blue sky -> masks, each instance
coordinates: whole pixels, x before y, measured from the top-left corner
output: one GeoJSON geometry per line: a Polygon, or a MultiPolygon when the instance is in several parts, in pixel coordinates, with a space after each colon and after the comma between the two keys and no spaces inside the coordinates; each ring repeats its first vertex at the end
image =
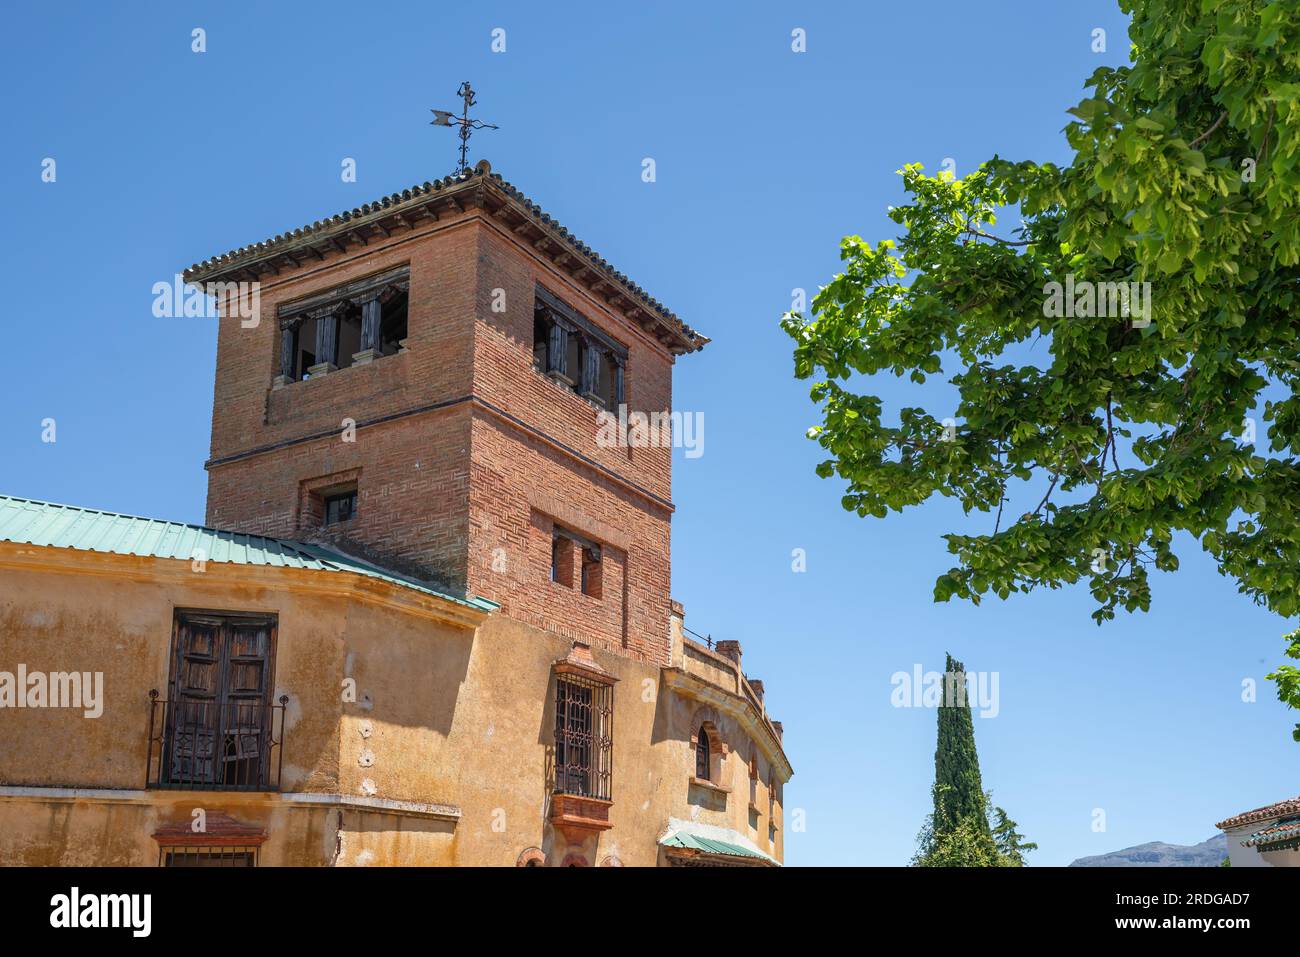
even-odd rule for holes
{"type": "MultiPolygon", "coordinates": [[[[1061,129],[1095,67],[1127,58],[1125,22],[1113,2],[932,2],[919,4],[466,4],[132,4],[127,18],[99,6],[51,3],[7,11],[0,69],[6,131],[0,173],[9,226],[0,237],[10,347],[0,352],[0,492],[180,520],[202,521],[216,340],[211,321],[153,318],[151,286],[196,261],[450,172],[456,156],[454,134],[428,125],[429,107],[453,107],[459,82],[473,80],[482,117],[502,127],[475,137],[473,151],[714,342],[676,367],[676,407],[705,414],[705,454],[675,460],[674,589],[694,630],[744,642],[746,671],[766,681],[769,709],[782,721],[796,774],[786,790],[787,814],[802,808],[807,829],[786,834],[789,864],[905,864],[930,801],[936,714],[890,706],[890,675],[917,665],[941,671],[945,650],[1000,679],[1000,714],[974,722],[986,786],[1041,847],[1030,862],[1049,866],[1151,840],[1195,844],[1228,814],[1296,795],[1299,751],[1266,674],[1280,660],[1285,622],[1249,604],[1190,541],[1181,543],[1182,572],[1155,579],[1153,611],[1096,627],[1086,587],[973,605],[931,603],[934,578],[950,566],[940,533],[992,525],[942,500],[880,522],[842,512],[837,485],[812,474],[820,451],[802,435],[817,420],[777,322],[798,286],[812,293],[836,271],[840,236],[893,237],[884,209],[902,198],[896,169],[915,160],[932,169],[951,156],[961,176],[990,155],[1066,161],[1061,129]],[[191,53],[192,28],[207,30],[207,53],[191,53]],[[356,158],[358,182],[341,182],[342,158],[356,158]],[[41,420],[56,418],[58,442],[41,442],[41,420]],[[791,52],[792,29],[807,30],[807,53],[791,52]],[[1259,682],[1258,702],[1241,702],[1243,679],[1259,682]],[[57,182],[40,181],[43,158],[57,160],[57,182]],[[506,30],[506,53],[491,53],[491,30],[506,30]],[[1107,53],[1091,52],[1095,27],[1107,30],[1107,53]],[[656,160],[657,182],[641,181],[643,158],[656,160]],[[791,571],[794,548],[806,550],[807,572],[791,571]],[[1093,832],[1094,808],[1106,811],[1106,832],[1093,832]]],[[[889,408],[916,397],[893,378],[877,383],[889,408]]]]}

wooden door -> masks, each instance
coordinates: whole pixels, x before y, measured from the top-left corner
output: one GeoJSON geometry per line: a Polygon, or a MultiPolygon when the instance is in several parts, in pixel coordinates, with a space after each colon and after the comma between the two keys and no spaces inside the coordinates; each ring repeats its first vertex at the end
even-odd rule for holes
{"type": "Polygon", "coordinates": [[[255,788],[266,785],[268,734],[271,726],[270,685],[276,623],[272,617],[223,616],[200,613],[177,613],[174,637],[171,690],[168,707],[166,762],[167,783],[182,787],[255,788]]]}

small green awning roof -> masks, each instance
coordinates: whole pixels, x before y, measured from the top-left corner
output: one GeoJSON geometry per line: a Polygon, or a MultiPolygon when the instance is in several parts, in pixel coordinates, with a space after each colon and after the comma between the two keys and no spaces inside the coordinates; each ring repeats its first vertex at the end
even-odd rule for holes
{"type": "Polygon", "coordinates": [[[758,850],[736,833],[729,829],[674,820],[670,822],[669,830],[658,842],[665,847],[687,849],[709,854],[753,859],[774,865],[779,864],[774,858],[758,850]]]}
{"type": "Polygon", "coordinates": [[[1241,842],[1242,846],[1248,847],[1254,846],[1261,850],[1269,850],[1282,849],[1274,845],[1281,845],[1287,847],[1297,846],[1300,841],[1300,818],[1290,818],[1275,823],[1269,827],[1254,833],[1247,839],[1241,842]]]}

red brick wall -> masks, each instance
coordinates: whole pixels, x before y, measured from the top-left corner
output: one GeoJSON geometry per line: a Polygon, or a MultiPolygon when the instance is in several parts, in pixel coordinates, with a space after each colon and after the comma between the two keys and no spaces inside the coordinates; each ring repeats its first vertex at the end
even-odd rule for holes
{"type": "Polygon", "coordinates": [[[628,348],[625,393],[630,409],[647,412],[670,410],[672,356],[650,337],[596,300],[494,222],[470,212],[308,265],[263,284],[259,326],[244,330],[237,318],[220,321],[207,518],[213,526],[292,538],[323,534],[303,509],[307,487],[331,477],[358,482],[357,517],[323,532],[402,567],[501,602],[505,614],[564,635],[586,639],[631,656],[666,662],[668,645],[671,448],[600,448],[596,407],[532,368],[532,321],[535,284],[540,283],[628,348]],[[407,352],[272,390],[280,353],[276,305],[406,263],[411,265],[407,352]],[[550,581],[551,527],[556,522],[603,546],[601,598],[550,581]],[[342,440],[343,419],[358,422],[354,443],[342,440]],[[494,311],[501,289],[507,309],[494,311]]]}
{"type": "Polygon", "coordinates": [[[541,284],[629,350],[625,386],[628,408],[642,412],[670,410],[672,355],[568,278],[520,246],[493,222],[479,233],[478,323],[475,353],[475,393],[534,431],[480,408],[474,413],[469,576],[470,590],[501,603],[508,615],[563,635],[592,641],[635,657],[668,661],[669,552],[671,499],[671,448],[601,448],[597,441],[598,409],[571,390],[532,368],[534,286],[541,284]],[[603,545],[601,599],[550,581],[551,527],[556,523],[603,545]],[[504,292],[505,312],[492,311],[498,288],[504,292]]]}
{"type": "Polygon", "coordinates": [[[470,591],[501,603],[503,612],[528,624],[636,657],[663,663],[668,661],[669,565],[669,511],[574,461],[570,456],[500,420],[496,415],[475,409],[472,432],[473,464],[470,481],[470,548],[468,572],[470,591]],[[552,528],[557,524],[603,546],[601,595],[598,599],[550,580],[552,528]]]}
{"type": "Polygon", "coordinates": [[[357,431],[354,444],[333,435],[209,469],[208,525],[291,539],[317,537],[336,540],[344,547],[359,545],[358,552],[457,589],[465,588],[469,511],[469,402],[448,409],[406,417],[357,431]],[[358,493],[357,512],[352,520],[321,530],[301,520],[303,484],[335,474],[345,481],[355,476],[358,493]]]}

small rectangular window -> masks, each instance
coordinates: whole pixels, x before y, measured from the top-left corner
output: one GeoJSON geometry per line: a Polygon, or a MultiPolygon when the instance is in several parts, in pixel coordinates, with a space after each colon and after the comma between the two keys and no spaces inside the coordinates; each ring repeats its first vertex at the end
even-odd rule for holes
{"type": "Polygon", "coordinates": [[[162,867],[255,867],[257,850],[251,847],[192,846],[168,847],[162,849],[162,867]]]}
{"type": "Polygon", "coordinates": [[[602,554],[599,547],[585,547],[582,552],[581,589],[584,594],[596,598],[601,598],[603,585],[602,578],[602,554]]]}
{"type": "Polygon", "coordinates": [[[348,521],[355,516],[357,505],[357,491],[355,487],[348,490],[329,495],[324,498],[324,524],[328,526],[348,521]]]}
{"type": "Polygon", "coordinates": [[[603,581],[602,546],[556,524],[552,531],[552,542],[550,580],[566,587],[578,589],[587,595],[597,598],[602,597],[603,581]]]}

